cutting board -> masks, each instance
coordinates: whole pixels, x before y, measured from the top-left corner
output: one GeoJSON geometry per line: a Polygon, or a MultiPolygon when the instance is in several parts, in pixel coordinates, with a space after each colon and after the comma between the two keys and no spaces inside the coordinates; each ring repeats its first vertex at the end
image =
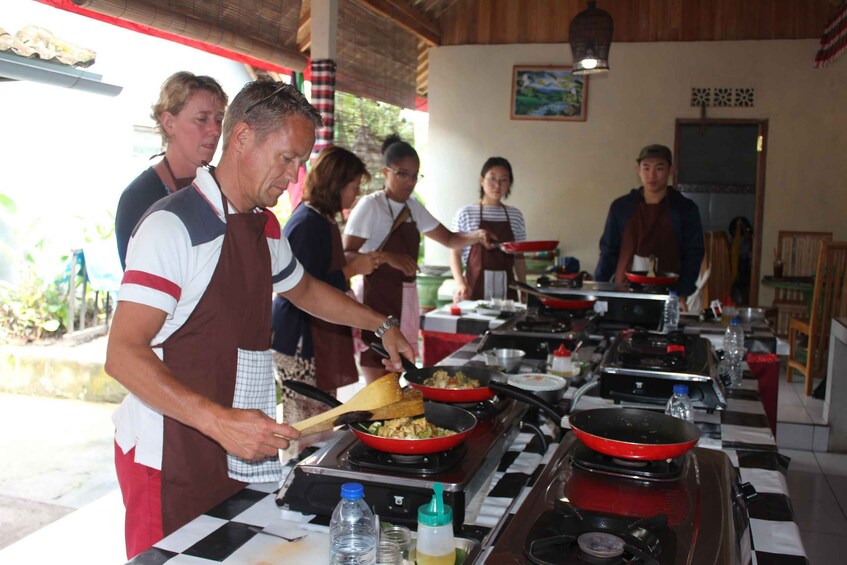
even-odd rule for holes
{"type": "Polygon", "coordinates": [[[270,531],[290,537],[294,537],[304,534],[309,534],[304,538],[296,542],[287,542],[281,539],[261,534],[256,535],[223,562],[227,565],[273,565],[302,563],[317,565],[329,562],[329,537],[328,532],[316,531],[307,531],[291,526],[283,526],[275,523],[266,528],[270,531]]]}

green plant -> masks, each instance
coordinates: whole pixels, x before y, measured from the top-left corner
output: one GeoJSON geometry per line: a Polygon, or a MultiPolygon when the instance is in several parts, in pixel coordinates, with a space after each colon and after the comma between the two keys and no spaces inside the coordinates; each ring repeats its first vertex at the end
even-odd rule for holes
{"type": "Polygon", "coordinates": [[[32,341],[49,337],[58,337],[65,332],[64,320],[67,313],[66,292],[59,283],[47,283],[38,276],[33,269],[26,269],[14,285],[0,280],[0,336],[6,341],[17,339],[32,341]]]}

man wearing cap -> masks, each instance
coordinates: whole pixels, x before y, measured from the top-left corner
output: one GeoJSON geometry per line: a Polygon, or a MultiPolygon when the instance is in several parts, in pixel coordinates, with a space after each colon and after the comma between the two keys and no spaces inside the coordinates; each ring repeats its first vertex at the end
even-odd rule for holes
{"type": "Polygon", "coordinates": [[[641,187],[632,189],[629,194],[616,199],[611,205],[600,244],[600,256],[595,272],[595,280],[625,282],[625,273],[632,270],[648,270],[647,258],[652,255],[658,258],[658,271],[680,273],[677,285],[681,307],[685,309],[685,298],[696,290],[696,283],[705,251],[702,225],[697,204],[667,184],[672,170],[672,152],[667,146],[654,144],[643,147],[637,159],[637,171],[642,183],[641,187]]]}

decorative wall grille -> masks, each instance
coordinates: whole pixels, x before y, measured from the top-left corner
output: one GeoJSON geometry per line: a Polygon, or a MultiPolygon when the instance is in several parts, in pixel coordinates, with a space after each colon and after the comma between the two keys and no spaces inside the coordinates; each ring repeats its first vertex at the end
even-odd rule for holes
{"type": "Polygon", "coordinates": [[[754,107],[755,88],[749,87],[691,87],[691,106],[698,107],[706,106],[711,107],[754,107]]]}

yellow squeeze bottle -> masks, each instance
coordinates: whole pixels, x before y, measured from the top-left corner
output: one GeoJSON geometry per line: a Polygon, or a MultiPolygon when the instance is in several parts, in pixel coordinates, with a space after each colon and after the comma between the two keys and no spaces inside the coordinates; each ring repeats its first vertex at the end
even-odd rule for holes
{"type": "Polygon", "coordinates": [[[434,494],[430,503],[420,506],[418,512],[417,565],[455,565],[455,545],[452,521],[453,515],[452,508],[443,504],[443,484],[436,482],[433,486],[434,494]]]}

